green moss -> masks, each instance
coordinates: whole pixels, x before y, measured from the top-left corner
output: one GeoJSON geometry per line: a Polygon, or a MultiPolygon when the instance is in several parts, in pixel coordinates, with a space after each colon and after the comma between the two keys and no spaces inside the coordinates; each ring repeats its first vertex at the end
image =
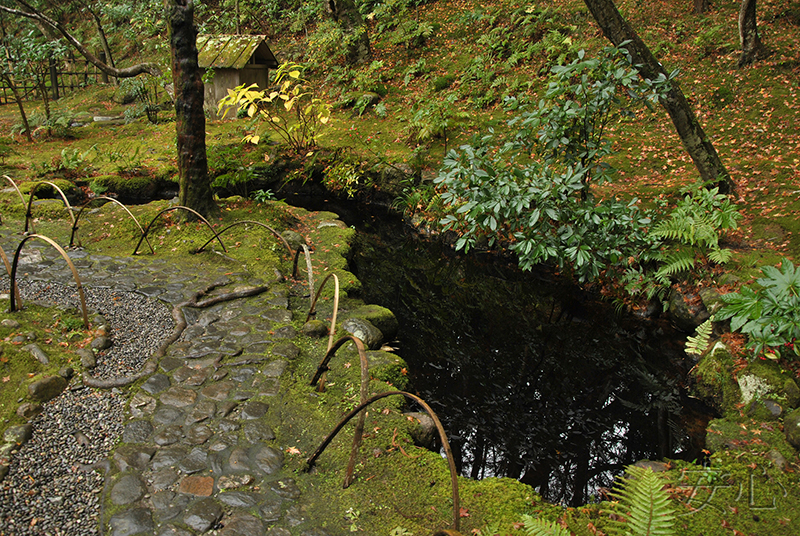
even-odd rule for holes
{"type": "Polygon", "coordinates": [[[702,400],[721,414],[734,416],[738,414],[736,407],[740,400],[739,388],[732,375],[733,360],[727,349],[721,344],[717,344],[712,350],[705,355],[691,372],[694,382],[691,393],[702,400]]]}
{"type": "Polygon", "coordinates": [[[399,390],[405,390],[409,382],[407,375],[407,364],[402,358],[392,353],[383,351],[371,351],[366,353],[369,364],[370,375],[374,378],[387,383],[399,390]]]}
{"type": "Polygon", "coordinates": [[[370,322],[383,333],[386,340],[392,340],[397,336],[398,330],[398,322],[393,312],[387,308],[374,304],[369,304],[350,311],[348,312],[348,316],[361,318],[370,322]]]}

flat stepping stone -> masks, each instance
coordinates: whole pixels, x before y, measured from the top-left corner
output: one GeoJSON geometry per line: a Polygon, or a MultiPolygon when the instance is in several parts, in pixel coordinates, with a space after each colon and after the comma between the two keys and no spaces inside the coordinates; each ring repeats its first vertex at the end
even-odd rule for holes
{"type": "Polygon", "coordinates": [[[110,496],[111,500],[114,505],[127,505],[135,502],[142,498],[146,491],[145,485],[137,475],[129,474],[123,476],[116,482],[111,490],[110,496]]]}
{"type": "Polygon", "coordinates": [[[179,386],[173,386],[159,396],[159,399],[163,404],[178,407],[183,407],[191,405],[196,401],[197,395],[196,391],[179,386]]]}
{"type": "Polygon", "coordinates": [[[241,419],[246,420],[253,420],[261,418],[265,415],[269,408],[268,404],[257,401],[250,401],[242,407],[241,414],[241,419]]]}
{"type": "Polygon", "coordinates": [[[151,376],[142,386],[142,390],[146,391],[147,393],[154,394],[161,392],[170,387],[170,378],[163,374],[158,373],[151,376]]]}
{"type": "Polygon", "coordinates": [[[209,498],[200,501],[192,505],[187,513],[184,517],[184,523],[190,528],[200,533],[206,532],[208,530],[222,518],[223,512],[222,507],[214,500],[209,498]]]}
{"type": "Polygon", "coordinates": [[[139,420],[128,423],[123,432],[122,441],[125,443],[144,443],[149,439],[154,430],[153,426],[149,421],[139,420]]]}
{"type": "Polygon", "coordinates": [[[264,533],[264,526],[262,521],[253,515],[244,513],[238,513],[224,520],[225,527],[219,532],[219,536],[245,536],[260,535],[264,533]]]}
{"type": "Polygon", "coordinates": [[[142,471],[147,467],[156,450],[153,446],[123,445],[116,450],[113,456],[114,461],[115,461],[120,472],[124,472],[130,469],[142,471]]]}
{"type": "Polygon", "coordinates": [[[146,508],[133,508],[114,515],[110,518],[109,523],[110,531],[111,536],[132,536],[138,534],[152,534],[155,528],[151,511],[146,508]]]}

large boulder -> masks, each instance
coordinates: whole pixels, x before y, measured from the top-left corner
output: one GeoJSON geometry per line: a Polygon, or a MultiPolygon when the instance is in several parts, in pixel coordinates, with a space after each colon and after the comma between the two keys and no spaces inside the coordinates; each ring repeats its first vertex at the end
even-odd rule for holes
{"type": "Polygon", "coordinates": [[[370,322],[362,318],[352,317],[345,320],[341,325],[342,330],[349,333],[362,341],[367,349],[374,350],[379,349],[384,340],[383,333],[370,322]]]}
{"type": "Polygon", "coordinates": [[[34,400],[41,402],[45,402],[54,398],[62,393],[67,388],[67,380],[60,376],[49,376],[36,381],[30,384],[28,388],[29,394],[34,400]]]}
{"type": "Polygon", "coordinates": [[[368,321],[381,331],[386,340],[393,340],[397,335],[399,327],[398,321],[393,312],[387,308],[374,304],[370,304],[358,308],[350,312],[348,316],[362,318],[368,321]]]}

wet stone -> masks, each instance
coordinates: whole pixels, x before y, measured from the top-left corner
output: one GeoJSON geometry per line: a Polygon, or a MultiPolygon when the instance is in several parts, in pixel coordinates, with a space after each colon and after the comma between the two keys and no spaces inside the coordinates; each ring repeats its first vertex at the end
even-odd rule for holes
{"type": "Polygon", "coordinates": [[[132,536],[138,534],[152,534],[155,530],[151,511],[146,508],[135,508],[124,511],[113,516],[109,520],[110,536],[132,536]]]}
{"type": "Polygon", "coordinates": [[[152,461],[152,469],[157,470],[166,467],[175,467],[181,459],[186,456],[186,449],[180,446],[171,446],[169,447],[160,449],[155,455],[152,461]]]}
{"type": "Polygon", "coordinates": [[[288,508],[285,514],[285,521],[289,526],[294,527],[306,521],[302,515],[302,510],[299,504],[294,504],[288,508]]]}
{"type": "Polygon", "coordinates": [[[273,336],[277,339],[293,339],[297,337],[297,330],[291,326],[284,326],[274,330],[273,336]]]}
{"type": "Polygon", "coordinates": [[[248,422],[244,427],[244,433],[246,440],[252,443],[271,441],[276,437],[272,428],[263,422],[248,422]]]}
{"type": "Polygon", "coordinates": [[[250,380],[256,372],[256,369],[249,367],[240,367],[242,368],[233,369],[230,375],[230,379],[236,382],[241,384],[250,380]]]}
{"type": "Polygon", "coordinates": [[[278,471],[283,466],[283,454],[281,451],[269,446],[259,445],[251,448],[251,457],[255,466],[266,474],[272,474],[278,471]]]}
{"type": "Polygon", "coordinates": [[[187,441],[192,444],[198,445],[203,444],[214,434],[212,430],[207,424],[197,424],[190,427],[185,436],[187,441]]]}
{"type": "Polygon", "coordinates": [[[228,371],[223,369],[219,369],[221,370],[214,371],[214,372],[211,377],[214,382],[219,381],[223,379],[228,375],[228,371]]]}
{"type": "Polygon", "coordinates": [[[204,470],[209,466],[207,452],[199,448],[195,448],[179,463],[179,469],[186,474],[193,474],[204,470]]]}
{"type": "Polygon", "coordinates": [[[106,350],[112,346],[112,342],[110,338],[103,336],[94,338],[90,344],[91,349],[98,351],[106,350]]]}
{"type": "Polygon", "coordinates": [[[39,402],[45,402],[54,398],[63,392],[67,386],[67,382],[63,377],[55,375],[57,376],[49,376],[31,383],[28,387],[28,390],[30,397],[39,402]]]}
{"type": "Polygon", "coordinates": [[[155,492],[166,490],[169,488],[178,480],[179,476],[178,472],[174,469],[170,467],[166,467],[152,473],[149,479],[150,486],[155,492]]]}
{"type": "Polygon", "coordinates": [[[157,536],[194,536],[193,533],[183,528],[179,527],[175,525],[166,525],[158,532],[157,536]]]}
{"type": "Polygon", "coordinates": [[[229,506],[240,508],[249,508],[253,507],[259,503],[261,498],[260,494],[252,492],[240,491],[231,491],[229,492],[222,492],[217,496],[220,501],[229,506]]]}
{"type": "Polygon", "coordinates": [[[21,445],[27,442],[32,437],[33,429],[32,424],[26,424],[24,425],[13,426],[6,429],[3,436],[4,442],[16,445],[21,445]]]}
{"type": "Polygon", "coordinates": [[[132,398],[130,404],[130,409],[132,417],[141,417],[145,415],[150,415],[155,410],[156,404],[156,399],[141,392],[137,392],[132,398]]]}
{"type": "Polygon", "coordinates": [[[172,371],[172,370],[176,369],[184,364],[184,360],[173,357],[164,357],[160,362],[160,366],[163,371],[168,372],[172,371]]]}
{"type": "Polygon", "coordinates": [[[204,399],[196,404],[192,409],[186,419],[186,422],[190,424],[203,421],[212,417],[213,417],[216,411],[216,405],[212,400],[204,399]]]}
{"type": "Polygon", "coordinates": [[[260,342],[255,342],[247,346],[244,350],[248,353],[257,354],[262,354],[266,352],[273,345],[273,341],[258,341],[260,342]]]}
{"type": "Polygon", "coordinates": [[[40,414],[43,410],[43,408],[40,404],[36,403],[25,402],[18,407],[16,411],[16,414],[26,420],[30,420],[40,414]]]}
{"type": "Polygon", "coordinates": [[[150,422],[143,420],[139,420],[128,423],[123,432],[122,441],[126,443],[142,443],[147,441],[150,437],[153,431],[153,427],[150,422]]]}
{"type": "Polygon", "coordinates": [[[221,489],[237,489],[251,484],[256,480],[251,474],[235,474],[233,475],[224,475],[219,477],[218,482],[218,487],[221,489]]]}
{"type": "Polygon", "coordinates": [[[168,406],[162,406],[153,414],[153,420],[155,423],[163,425],[176,424],[183,421],[185,415],[183,411],[174,407],[168,406]]]}
{"type": "Polygon", "coordinates": [[[277,378],[264,378],[259,381],[255,386],[258,390],[258,394],[264,396],[273,396],[278,393],[280,384],[277,378]]]}
{"type": "Polygon", "coordinates": [[[276,494],[285,499],[290,500],[296,500],[300,498],[301,492],[294,479],[288,478],[276,481],[271,484],[271,488],[276,494]]]}
{"type": "Polygon", "coordinates": [[[171,445],[178,442],[183,438],[182,427],[179,425],[167,425],[156,433],[153,438],[155,443],[160,446],[164,446],[171,445]]]}
{"type": "Polygon", "coordinates": [[[158,373],[151,376],[142,386],[142,390],[146,391],[147,393],[154,394],[161,392],[170,387],[170,381],[168,377],[163,374],[158,373]]]}
{"type": "Polygon", "coordinates": [[[198,395],[195,391],[179,386],[174,386],[160,395],[159,400],[164,404],[179,407],[183,407],[194,404],[198,395]]]}
{"type": "Polygon", "coordinates": [[[232,432],[238,430],[240,426],[237,422],[227,419],[223,419],[219,421],[218,426],[219,431],[224,432],[232,432]]]}
{"type": "Polygon", "coordinates": [[[255,396],[255,391],[249,391],[237,390],[232,396],[233,399],[237,401],[246,401],[255,396]]]}
{"type": "Polygon", "coordinates": [[[228,397],[229,393],[236,387],[235,383],[229,380],[225,380],[220,382],[209,385],[203,388],[201,392],[202,395],[216,400],[223,400],[228,397]]]}
{"type": "Polygon", "coordinates": [[[286,368],[288,364],[285,360],[277,360],[271,362],[267,364],[263,367],[262,372],[265,376],[272,378],[276,378],[282,375],[286,368]]]}
{"type": "Polygon", "coordinates": [[[217,502],[209,498],[198,502],[191,506],[184,517],[184,523],[189,527],[201,533],[207,531],[216,523],[220,520],[223,514],[223,510],[217,502]]]}
{"type": "Polygon", "coordinates": [[[198,496],[211,496],[213,492],[214,482],[213,477],[207,476],[187,476],[180,482],[179,491],[182,493],[198,496]]]}
{"type": "Polygon", "coordinates": [[[244,513],[238,513],[224,520],[224,528],[218,532],[219,536],[244,536],[261,535],[264,531],[264,526],[262,521],[253,515],[244,513]]]}
{"type": "Polygon", "coordinates": [[[241,420],[253,420],[258,419],[264,416],[270,407],[265,403],[257,401],[250,401],[243,406],[241,412],[241,420]]]}
{"type": "Polygon", "coordinates": [[[172,491],[161,491],[151,495],[151,501],[156,515],[162,522],[173,519],[177,517],[184,512],[186,508],[192,499],[189,495],[183,494],[178,494],[172,491]]]}
{"type": "Polygon", "coordinates": [[[76,353],[80,359],[81,368],[89,370],[95,368],[97,364],[95,356],[91,349],[85,348],[81,348],[76,351],[76,353]]]}
{"type": "Polygon", "coordinates": [[[241,448],[236,448],[231,451],[230,457],[228,459],[227,467],[234,472],[248,472],[251,470],[249,457],[247,451],[241,448]]]}
{"type": "Polygon", "coordinates": [[[282,511],[282,499],[273,493],[265,494],[265,497],[259,509],[262,518],[265,522],[274,523],[280,519],[282,511]]]}
{"type": "Polygon", "coordinates": [[[232,411],[238,407],[239,403],[236,401],[228,401],[220,405],[217,415],[218,417],[222,418],[226,417],[231,414],[232,411]]]}
{"type": "Polygon", "coordinates": [[[321,528],[314,528],[308,529],[301,532],[301,536],[332,536],[327,531],[321,528]]]}
{"type": "Polygon", "coordinates": [[[111,490],[110,497],[113,504],[118,505],[127,505],[135,502],[142,498],[146,490],[144,484],[137,475],[128,474],[123,476],[116,482],[111,490]]]}
{"type": "Polygon", "coordinates": [[[289,324],[292,320],[292,315],[291,311],[284,309],[269,309],[264,311],[261,315],[264,319],[274,322],[282,324],[289,324]]]}
{"type": "Polygon", "coordinates": [[[190,377],[196,370],[192,368],[187,366],[182,366],[174,370],[173,374],[173,378],[175,382],[181,383],[190,377]]]}
{"type": "MultiPolygon", "coordinates": [[[[300,354],[300,348],[294,344],[290,342],[284,342],[276,345],[272,350],[272,354],[277,356],[284,357],[289,360],[296,359],[300,354]]],[[[327,328],[326,333],[327,335],[327,328]]]]}
{"type": "Polygon", "coordinates": [[[185,384],[192,386],[199,386],[203,384],[211,374],[210,368],[206,367],[195,371],[185,380],[185,384]]]}
{"type": "Polygon", "coordinates": [[[268,536],[291,536],[291,532],[287,529],[283,527],[271,527],[266,534],[268,536]]]}
{"type": "Polygon", "coordinates": [[[146,296],[150,298],[155,298],[164,293],[165,289],[161,287],[153,286],[144,286],[146,287],[138,288],[137,292],[146,296]]]}
{"type": "Polygon", "coordinates": [[[115,461],[120,472],[124,472],[130,469],[141,471],[145,469],[152,458],[156,450],[153,446],[123,445],[116,450],[113,456],[114,461],[115,461]]]}

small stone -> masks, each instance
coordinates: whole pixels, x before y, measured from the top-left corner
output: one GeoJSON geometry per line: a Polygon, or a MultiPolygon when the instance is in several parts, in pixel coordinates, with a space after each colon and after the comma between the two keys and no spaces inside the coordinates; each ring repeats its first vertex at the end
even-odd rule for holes
{"type": "Polygon", "coordinates": [[[243,536],[260,535],[264,533],[264,529],[263,522],[253,515],[244,513],[238,513],[224,520],[223,519],[224,527],[219,533],[219,536],[243,536]]]}
{"type": "Polygon", "coordinates": [[[251,449],[250,456],[255,466],[257,467],[266,474],[272,474],[278,471],[283,465],[284,454],[281,451],[269,446],[257,445],[251,449]]]}
{"type": "Polygon", "coordinates": [[[178,467],[184,474],[191,474],[200,472],[206,469],[209,465],[207,452],[200,448],[194,448],[180,463],[178,467]]]}
{"type": "Polygon", "coordinates": [[[3,327],[4,327],[12,329],[17,329],[22,326],[21,325],[18,321],[11,319],[3,319],[0,323],[3,327]]]}
{"type": "Polygon", "coordinates": [[[32,437],[33,427],[30,423],[22,425],[12,426],[6,429],[3,435],[3,442],[19,446],[24,444],[32,437]]]}
{"type": "Polygon", "coordinates": [[[58,375],[68,381],[72,378],[74,374],[74,369],[71,367],[67,366],[65,367],[61,367],[59,370],[58,375]]]}
{"type": "Polygon", "coordinates": [[[262,421],[255,422],[249,422],[244,425],[244,432],[245,438],[251,443],[256,443],[270,441],[274,440],[276,437],[272,428],[262,421]]]}
{"type": "Polygon", "coordinates": [[[260,495],[253,492],[230,491],[228,492],[223,492],[218,495],[218,499],[226,505],[239,508],[251,508],[260,502],[260,495]]]}
{"type": "Polygon", "coordinates": [[[274,330],[273,335],[276,339],[293,339],[297,337],[297,330],[291,326],[284,326],[274,330]]]}
{"type": "Polygon", "coordinates": [[[150,478],[150,484],[154,492],[164,491],[169,488],[178,480],[179,476],[178,472],[174,469],[170,467],[166,467],[154,472],[150,478]]]}
{"type": "Polygon", "coordinates": [[[267,364],[263,367],[262,372],[266,377],[271,378],[276,378],[281,376],[285,370],[288,364],[286,360],[276,360],[267,364]]]}
{"type": "Polygon", "coordinates": [[[41,413],[43,409],[41,405],[37,403],[26,402],[17,407],[16,414],[26,420],[30,420],[32,419],[41,413]]]}
{"type": "Polygon", "coordinates": [[[328,327],[326,323],[320,320],[311,320],[302,326],[302,330],[303,334],[310,337],[315,338],[322,338],[328,336],[329,331],[328,327]]]}
{"type": "Polygon", "coordinates": [[[212,495],[214,486],[214,478],[209,476],[186,476],[180,483],[179,490],[181,493],[185,493],[197,496],[205,496],[207,497],[212,495]]]}
{"type": "Polygon", "coordinates": [[[167,467],[175,467],[179,462],[187,453],[186,448],[179,445],[174,445],[166,448],[162,448],[157,451],[151,463],[152,468],[156,470],[167,467]]]}
{"type": "Polygon", "coordinates": [[[90,345],[92,349],[99,352],[107,349],[112,346],[112,342],[110,338],[104,336],[100,336],[94,339],[93,339],[90,345]]]}
{"type": "Polygon", "coordinates": [[[271,489],[282,498],[290,500],[296,500],[300,498],[301,492],[293,478],[287,478],[271,483],[271,489]]]}
{"type": "Polygon", "coordinates": [[[131,536],[139,534],[152,534],[154,531],[154,525],[151,511],[146,508],[135,508],[126,510],[111,517],[109,521],[109,526],[111,529],[110,536],[131,536]]]}
{"type": "Polygon", "coordinates": [[[197,424],[190,427],[186,434],[186,439],[189,443],[197,445],[205,443],[213,434],[212,428],[205,424],[197,424]]]}
{"type": "Polygon", "coordinates": [[[250,401],[242,407],[241,414],[241,419],[246,420],[252,420],[259,419],[265,415],[268,410],[269,406],[265,403],[257,401],[250,401]]]}
{"type": "Polygon", "coordinates": [[[40,402],[45,402],[50,400],[61,394],[67,388],[67,382],[62,376],[50,376],[34,382],[29,385],[28,388],[29,395],[34,399],[40,402]]]}
{"type": "Polygon", "coordinates": [[[121,445],[114,453],[113,458],[122,473],[130,469],[141,471],[145,469],[156,451],[155,447],[135,445],[121,445]]]}
{"type": "Polygon", "coordinates": [[[87,348],[81,348],[75,351],[80,359],[81,366],[83,369],[90,370],[96,367],[96,358],[94,352],[87,348]]]}
{"type": "Polygon", "coordinates": [[[178,407],[184,407],[195,403],[197,396],[196,391],[179,386],[174,386],[169,389],[160,395],[159,399],[163,404],[178,407]]]}
{"type": "Polygon", "coordinates": [[[147,395],[142,392],[138,392],[131,398],[130,407],[131,415],[136,418],[152,414],[156,407],[156,400],[152,397],[147,395]]]}
{"type": "Polygon", "coordinates": [[[218,485],[220,489],[235,489],[249,485],[253,483],[255,479],[251,474],[235,474],[233,475],[224,475],[218,478],[218,485]]]}
{"type": "Polygon", "coordinates": [[[25,346],[24,349],[28,351],[31,355],[41,363],[45,365],[48,365],[50,361],[48,357],[42,349],[36,344],[32,343],[25,346]]]}
{"type": "Polygon", "coordinates": [[[379,349],[384,339],[384,336],[381,331],[370,322],[362,318],[352,317],[344,321],[341,326],[343,330],[349,333],[362,341],[365,347],[372,350],[379,349]]]}
{"type": "Polygon", "coordinates": [[[200,533],[207,531],[220,520],[224,512],[217,502],[209,498],[200,501],[192,505],[184,517],[184,523],[189,527],[200,533]]]}
{"type": "Polygon", "coordinates": [[[296,359],[300,355],[301,351],[294,343],[290,342],[284,342],[275,345],[272,350],[272,354],[278,356],[283,357],[290,360],[296,359]]]}
{"type": "Polygon", "coordinates": [[[158,373],[153,375],[142,385],[142,389],[148,393],[153,394],[159,393],[170,387],[170,380],[166,375],[158,373]]]}
{"type": "Polygon", "coordinates": [[[144,494],[146,490],[143,482],[137,476],[130,474],[123,476],[116,482],[111,490],[110,496],[113,504],[118,505],[126,505],[131,504],[139,500],[144,494]]]}
{"type": "Polygon", "coordinates": [[[183,438],[182,428],[178,425],[167,425],[156,433],[153,438],[155,443],[160,446],[165,446],[175,444],[183,438]]]}
{"type": "Polygon", "coordinates": [[[153,427],[150,422],[143,420],[137,420],[129,423],[124,430],[122,440],[126,443],[145,443],[149,438],[153,431],[153,427]]]}

